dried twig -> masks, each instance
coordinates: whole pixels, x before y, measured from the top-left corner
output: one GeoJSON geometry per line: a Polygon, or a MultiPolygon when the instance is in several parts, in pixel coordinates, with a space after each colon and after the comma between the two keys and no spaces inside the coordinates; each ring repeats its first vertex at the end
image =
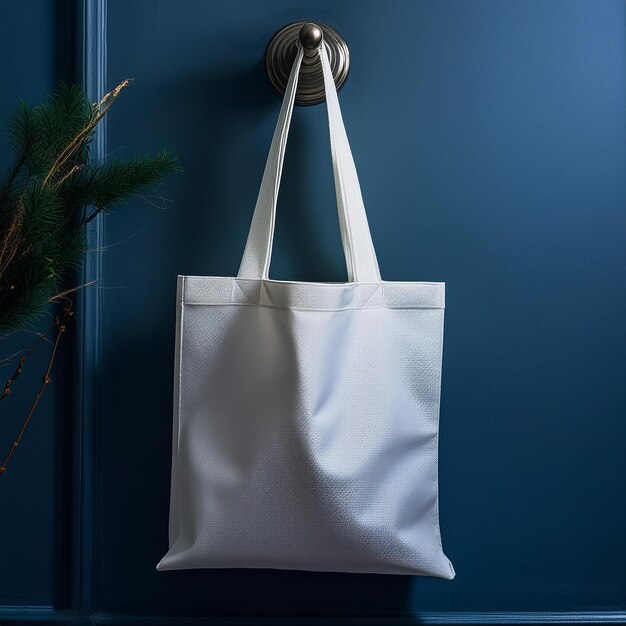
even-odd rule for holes
{"type": "Polygon", "coordinates": [[[97,281],[95,279],[85,283],[81,284],[67,289],[54,295],[55,296],[50,297],[49,301],[54,303],[66,298],[68,295],[76,292],[87,287],[94,285],[97,281]]]}
{"type": "Polygon", "coordinates": [[[0,401],[4,400],[11,392],[11,388],[16,379],[20,376],[27,360],[34,351],[46,338],[53,330],[56,326],[56,319],[45,332],[39,335],[36,341],[23,353],[14,372],[5,384],[4,390],[0,395],[0,401]]]}
{"type": "Polygon", "coordinates": [[[43,182],[43,186],[46,186],[50,180],[54,178],[59,171],[78,149],[105,115],[121,91],[131,82],[127,79],[105,95],[95,106],[93,110],[94,114],[86,125],[74,138],[60,154],[50,169],[43,182]]]}
{"type": "Polygon", "coordinates": [[[5,271],[13,259],[19,248],[19,236],[22,228],[24,216],[24,206],[20,197],[17,203],[14,213],[8,226],[3,236],[0,246],[0,276],[4,275],[5,271]]]}
{"type": "Polygon", "coordinates": [[[51,382],[50,374],[56,357],[61,337],[65,332],[67,323],[73,314],[71,301],[68,302],[62,314],[56,317],[53,326],[57,331],[47,368],[43,376],[41,385],[18,434],[4,460],[0,468],[0,474],[2,474],[7,470],[7,465],[16,449],[19,445],[32,416],[37,407],[46,388],[51,382]]]}

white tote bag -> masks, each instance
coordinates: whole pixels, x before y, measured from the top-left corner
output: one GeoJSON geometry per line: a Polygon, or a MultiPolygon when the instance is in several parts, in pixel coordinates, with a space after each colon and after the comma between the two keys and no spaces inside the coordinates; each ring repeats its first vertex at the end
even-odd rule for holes
{"type": "Polygon", "coordinates": [[[159,570],[198,568],[273,568],[323,571],[429,575],[453,579],[454,569],[442,550],[438,516],[438,430],[445,284],[425,282],[383,282],[380,276],[353,161],[342,120],[327,53],[323,45],[319,48],[325,84],[339,219],[350,282],[335,284],[277,281],[268,278],[280,178],[303,52],[299,48],[285,93],[238,277],[179,277],[169,550],[157,566],[159,570]]]}

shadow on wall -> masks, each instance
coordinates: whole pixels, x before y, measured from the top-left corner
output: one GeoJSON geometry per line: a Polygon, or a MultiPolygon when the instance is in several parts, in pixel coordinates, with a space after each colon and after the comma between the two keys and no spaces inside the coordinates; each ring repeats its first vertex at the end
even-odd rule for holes
{"type": "MultiPolygon", "coordinates": [[[[173,221],[169,242],[185,242],[175,250],[176,274],[232,275],[237,269],[241,258],[279,109],[281,97],[270,84],[262,61],[239,73],[226,72],[208,77],[192,76],[172,86],[162,104],[163,110],[174,109],[181,101],[193,105],[177,126],[184,141],[181,158],[184,168],[184,186],[176,211],[184,210],[184,218],[173,221]]],[[[326,104],[315,107],[297,107],[292,119],[279,200],[276,232],[279,254],[274,253],[271,276],[298,280],[345,281],[346,273],[337,215],[328,131],[326,104]]]]}
{"type": "MultiPolygon", "coordinates": [[[[163,366],[173,361],[173,344],[163,340],[173,326],[165,319],[162,332],[140,335],[135,333],[120,336],[118,344],[110,347],[105,367],[108,372],[116,372],[115,380],[107,384],[107,396],[119,399],[119,412],[110,414],[107,440],[116,452],[100,449],[100,459],[115,457],[116,463],[104,463],[99,470],[107,474],[103,486],[103,499],[111,505],[99,511],[108,532],[118,538],[100,558],[103,569],[124,570],[124,592],[116,598],[132,597],[133,606],[148,588],[158,595],[162,611],[173,614],[187,611],[229,615],[266,613],[280,606],[282,614],[334,615],[338,612],[348,615],[385,615],[390,609],[409,612],[415,577],[266,570],[201,570],[156,572],[156,564],[167,551],[171,441],[172,368],[163,366]],[[135,378],[137,393],[128,395],[127,382],[130,377],[135,378]],[[135,588],[127,589],[132,580],[135,588]],[[140,370],[132,365],[142,363],[140,370]]],[[[118,611],[130,611],[132,606],[115,606],[118,611]]]]}

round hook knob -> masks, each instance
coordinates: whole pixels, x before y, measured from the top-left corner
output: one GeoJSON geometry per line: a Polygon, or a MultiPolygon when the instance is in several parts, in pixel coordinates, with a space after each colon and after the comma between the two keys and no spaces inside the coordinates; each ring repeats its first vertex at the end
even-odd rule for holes
{"type": "Polygon", "coordinates": [[[348,75],[350,62],[348,46],[342,36],[326,24],[300,21],[285,26],[271,40],[266,51],[266,68],[270,80],[280,93],[284,93],[298,48],[298,43],[302,46],[304,53],[299,77],[295,103],[301,105],[312,105],[325,101],[325,94],[323,72],[318,53],[320,46],[324,45],[328,54],[332,73],[337,89],[341,88],[348,75]]]}
{"type": "Polygon", "coordinates": [[[317,24],[309,22],[304,24],[299,31],[299,40],[305,51],[314,51],[319,47],[323,39],[323,33],[321,28],[317,24]]]}

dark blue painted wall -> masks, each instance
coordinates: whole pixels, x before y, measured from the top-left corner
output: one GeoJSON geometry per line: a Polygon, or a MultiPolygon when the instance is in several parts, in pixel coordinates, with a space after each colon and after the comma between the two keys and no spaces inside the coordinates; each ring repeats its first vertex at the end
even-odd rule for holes
{"type": "MultiPolygon", "coordinates": [[[[528,610],[618,607],[626,603],[626,458],[624,451],[626,392],[625,284],[626,249],[624,5],[620,2],[546,1],[390,2],[165,2],[112,0],[109,5],[109,77],[111,84],[130,75],[137,80],[110,116],[109,148],[169,146],[179,153],[185,172],[163,192],[172,202],[166,212],[135,203],[107,223],[108,243],[117,245],[106,255],[105,404],[100,433],[101,608],[210,611],[333,612],[419,610],[528,610]],[[317,19],[335,26],[348,40],[354,67],[340,96],[385,280],[443,280],[448,284],[441,438],[441,509],[444,543],[459,573],[454,582],[359,576],[250,572],[155,573],[152,567],[165,548],[168,480],[175,274],[233,274],[237,269],[279,104],[262,67],[265,44],[277,28],[297,19],[317,19]]],[[[342,280],[344,271],[337,227],[323,106],[297,110],[281,200],[273,268],[276,278],[342,280]]]]}
{"type": "MultiPolygon", "coordinates": [[[[113,155],[168,146],[179,154],[185,171],[165,186],[166,211],[135,200],[106,220],[103,327],[102,402],[97,432],[96,610],[111,612],[209,614],[415,614],[431,611],[596,611],[626,609],[626,420],[626,244],[626,96],[624,4],[617,0],[435,1],[289,1],[109,0],[108,82],[136,78],[109,115],[108,150],[113,155]],[[341,98],[383,276],[386,280],[437,280],[448,284],[440,448],[441,514],[444,545],[458,572],[453,582],[395,577],[251,571],[155,572],[154,566],[166,549],[169,487],[175,278],[177,274],[231,275],[237,270],[280,101],[266,80],[262,62],[266,43],[280,26],[299,19],[316,19],[334,26],[349,42],[353,66],[341,98]]],[[[273,277],[341,281],[345,274],[336,217],[324,107],[296,110],[280,202],[273,277]]]]}
{"type": "MultiPolygon", "coordinates": [[[[68,451],[65,440],[68,428],[67,388],[72,384],[67,375],[71,355],[63,348],[53,374],[54,384],[48,389],[6,474],[0,478],[0,605],[48,605],[62,602],[65,594],[65,558],[68,491],[66,483],[68,451]]],[[[70,3],[56,3],[52,0],[32,0],[24,3],[0,0],[0,70],[2,77],[0,92],[0,170],[3,176],[11,161],[11,150],[5,130],[12,110],[23,100],[31,106],[45,100],[59,80],[70,81],[73,75],[72,8],[70,3]]],[[[11,395],[0,407],[0,455],[4,458],[26,415],[48,363],[46,348],[42,347],[29,360],[23,374],[14,386],[11,395]]],[[[36,339],[34,334],[24,332],[0,341],[0,377],[3,386],[16,367],[16,353],[28,347],[36,339]]],[[[49,316],[33,326],[33,333],[46,327],[51,323],[49,316]]]]}

